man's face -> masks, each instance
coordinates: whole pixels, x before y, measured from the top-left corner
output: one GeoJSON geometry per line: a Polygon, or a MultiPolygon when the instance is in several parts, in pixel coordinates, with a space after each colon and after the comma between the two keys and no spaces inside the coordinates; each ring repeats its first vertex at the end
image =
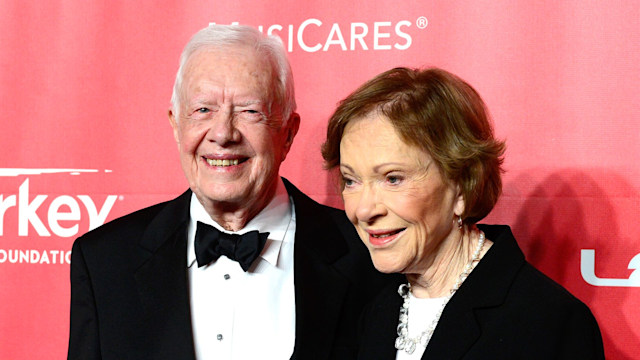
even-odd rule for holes
{"type": "Polygon", "coordinates": [[[258,56],[253,49],[243,47],[229,47],[221,49],[203,50],[194,54],[186,64],[183,78],[181,98],[178,118],[170,112],[170,119],[179,149],[182,167],[191,188],[210,214],[225,212],[248,211],[250,218],[261,210],[271,199],[275,192],[280,164],[285,159],[298,128],[299,120],[297,113],[292,115],[286,126],[282,126],[281,112],[273,97],[273,71],[269,62],[258,56]]]}

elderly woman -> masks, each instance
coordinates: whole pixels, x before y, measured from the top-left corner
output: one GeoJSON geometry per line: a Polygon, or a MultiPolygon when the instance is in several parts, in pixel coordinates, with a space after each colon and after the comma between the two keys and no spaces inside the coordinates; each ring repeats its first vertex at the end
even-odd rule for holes
{"type": "Polygon", "coordinates": [[[367,248],[377,269],[385,273],[403,273],[406,277],[406,282],[387,289],[374,298],[363,314],[359,336],[359,359],[604,359],[600,330],[589,309],[567,291],[527,263],[508,226],[475,224],[491,211],[501,192],[501,165],[505,144],[495,139],[483,101],[472,87],[456,76],[440,69],[417,70],[396,68],[376,76],[342,101],[330,120],[323,152],[327,168],[339,168],[342,180],[342,194],[347,214],[367,248]]]}

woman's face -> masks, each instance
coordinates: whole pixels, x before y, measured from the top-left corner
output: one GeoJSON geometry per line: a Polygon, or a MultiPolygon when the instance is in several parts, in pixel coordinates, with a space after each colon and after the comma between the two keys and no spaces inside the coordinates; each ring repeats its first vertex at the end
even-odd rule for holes
{"type": "Polygon", "coordinates": [[[387,118],[374,112],[365,117],[352,120],[345,129],[340,145],[340,169],[344,182],[343,198],[347,215],[370,252],[374,265],[379,271],[387,273],[424,273],[434,260],[434,256],[445,241],[457,241],[456,232],[457,215],[464,211],[464,202],[455,185],[445,182],[437,166],[428,153],[417,147],[406,143],[400,138],[387,118]]]}

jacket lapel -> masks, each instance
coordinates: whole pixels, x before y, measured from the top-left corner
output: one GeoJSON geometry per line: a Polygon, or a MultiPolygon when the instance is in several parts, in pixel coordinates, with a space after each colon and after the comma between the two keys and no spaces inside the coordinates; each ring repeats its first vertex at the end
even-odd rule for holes
{"type": "Polygon", "coordinates": [[[478,339],[480,335],[480,329],[476,319],[472,308],[465,304],[460,304],[460,301],[454,301],[455,295],[447,305],[444,311],[422,359],[460,359],[478,339]]]}
{"type": "Polygon", "coordinates": [[[350,283],[333,264],[347,253],[348,249],[337,226],[319,206],[284,179],[289,194],[293,197],[296,215],[296,229],[294,251],[294,276],[296,311],[296,339],[292,359],[328,359],[331,353],[334,338],[344,300],[350,283]]]}
{"type": "Polygon", "coordinates": [[[518,247],[509,228],[505,226],[493,226],[491,229],[478,225],[481,230],[485,231],[487,238],[495,243],[446,306],[422,359],[461,359],[477,341],[481,334],[481,330],[478,319],[477,314],[485,308],[494,307],[504,303],[508,290],[514,279],[518,270],[524,263],[524,255],[518,247]]]}
{"type": "Polygon", "coordinates": [[[189,218],[189,207],[191,192],[187,191],[164,207],[150,223],[140,242],[140,265],[135,274],[139,295],[145,311],[144,318],[147,328],[150,332],[149,340],[157,341],[149,346],[150,351],[158,354],[156,358],[169,359],[194,359],[187,272],[186,260],[187,238],[187,229],[189,218]]]}
{"type": "Polygon", "coordinates": [[[402,298],[398,295],[397,290],[400,284],[407,282],[403,276],[380,293],[373,303],[368,306],[366,311],[361,319],[360,325],[358,359],[396,359],[395,341],[397,337],[397,328],[400,308],[403,302],[402,298]]]}

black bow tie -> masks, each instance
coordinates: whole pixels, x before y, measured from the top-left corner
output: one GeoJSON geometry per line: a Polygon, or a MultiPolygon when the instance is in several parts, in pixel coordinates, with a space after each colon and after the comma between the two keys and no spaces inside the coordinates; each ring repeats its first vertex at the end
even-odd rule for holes
{"type": "Polygon", "coordinates": [[[221,232],[214,227],[200,222],[198,222],[195,238],[195,250],[198,267],[204,266],[224,255],[230,259],[238,262],[244,271],[248,270],[253,262],[260,254],[266,242],[269,233],[260,233],[257,231],[253,231],[240,235],[221,232]]]}

